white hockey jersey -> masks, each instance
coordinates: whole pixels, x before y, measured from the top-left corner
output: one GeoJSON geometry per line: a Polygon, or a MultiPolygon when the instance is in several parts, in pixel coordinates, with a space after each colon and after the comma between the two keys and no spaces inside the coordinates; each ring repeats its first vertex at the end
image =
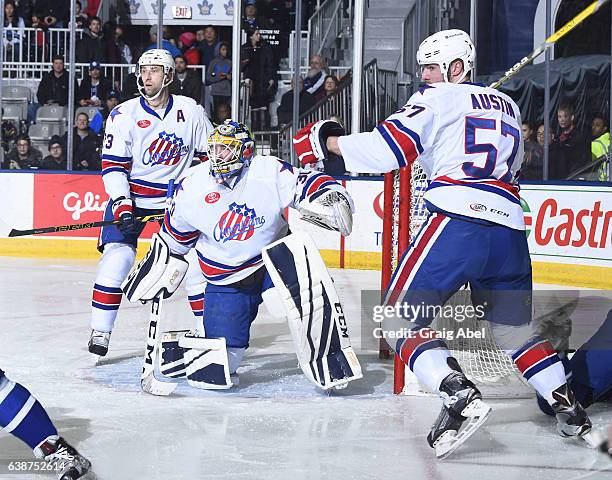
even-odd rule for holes
{"type": "Polygon", "coordinates": [[[221,285],[234,283],[248,276],[263,265],[262,248],[288,234],[288,224],[284,211],[288,207],[298,208],[301,203],[324,189],[336,189],[348,196],[345,189],[331,177],[323,173],[301,170],[271,156],[255,156],[249,167],[244,169],[236,186],[232,189],[217,183],[210,173],[209,161],[191,169],[188,176],[176,186],[172,204],[166,214],[160,233],[173,252],[183,254],[195,246],[201,269],[208,282],[221,285]]]}
{"type": "Polygon", "coordinates": [[[102,174],[106,191],[112,199],[124,196],[128,198],[133,197],[137,207],[153,209],[164,208],[167,188],[170,179],[179,179],[191,165],[193,158],[204,156],[207,149],[207,139],[213,128],[203,108],[190,98],[171,94],[164,112],[153,110],[142,97],[131,99],[117,106],[110,112],[104,134],[102,156],[102,174]]]}
{"type": "Polygon", "coordinates": [[[515,177],[523,160],[523,148],[520,112],[515,102],[506,95],[494,89],[473,84],[437,83],[425,86],[411,97],[406,105],[388,118],[371,132],[355,134],[339,138],[339,145],[347,170],[355,172],[374,173],[387,172],[407,165],[418,159],[430,182],[424,198],[430,209],[492,222],[520,230],[526,229],[515,177]]]}

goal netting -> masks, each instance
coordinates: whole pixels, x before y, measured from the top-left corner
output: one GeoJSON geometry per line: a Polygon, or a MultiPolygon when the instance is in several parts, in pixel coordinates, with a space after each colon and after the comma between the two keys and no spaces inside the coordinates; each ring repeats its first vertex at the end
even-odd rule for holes
{"type": "MultiPolygon", "coordinates": [[[[458,360],[466,375],[479,386],[484,397],[522,397],[533,396],[533,391],[523,380],[521,375],[509,356],[499,349],[492,336],[489,322],[475,318],[465,319],[459,323],[453,318],[437,316],[430,327],[438,331],[455,332],[459,328],[465,331],[484,332],[481,338],[469,338],[453,336],[452,340],[445,339],[453,356],[458,360]]],[[[384,184],[384,205],[382,267],[382,296],[390,282],[391,276],[401,257],[429,214],[423,198],[427,185],[427,177],[417,161],[410,167],[406,167],[386,174],[384,184]]],[[[394,370],[394,392],[415,395],[431,393],[422,389],[412,373],[399,358],[395,355],[394,370]]],[[[469,289],[461,289],[446,303],[454,306],[471,304],[469,289]]],[[[381,339],[380,357],[389,356],[389,346],[381,339]]]]}

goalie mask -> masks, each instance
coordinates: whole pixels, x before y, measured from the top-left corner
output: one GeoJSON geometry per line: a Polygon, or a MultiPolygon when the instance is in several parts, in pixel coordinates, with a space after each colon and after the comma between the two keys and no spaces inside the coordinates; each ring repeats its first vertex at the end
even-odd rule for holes
{"type": "Polygon", "coordinates": [[[137,87],[141,95],[148,101],[152,101],[159,97],[163,90],[171,84],[174,78],[175,64],[173,57],[167,50],[159,49],[152,49],[143,53],[138,62],[136,74],[137,82],[137,87]],[[142,77],[142,67],[158,66],[163,68],[163,81],[159,91],[152,96],[148,96],[145,91],[145,86],[142,77]]]}
{"type": "Polygon", "coordinates": [[[464,69],[463,76],[459,79],[457,83],[461,82],[471,71],[474,67],[475,57],[475,49],[472,40],[466,32],[458,29],[452,29],[438,32],[428,37],[421,43],[417,52],[417,61],[420,66],[435,64],[439,66],[445,82],[449,82],[448,73],[451,63],[455,60],[462,60],[464,69]]]}
{"type": "Polygon", "coordinates": [[[248,166],[255,153],[255,142],[249,129],[244,124],[230,120],[227,120],[215,128],[208,139],[208,145],[211,175],[220,180],[224,180],[236,175],[241,171],[243,167],[248,166]]]}

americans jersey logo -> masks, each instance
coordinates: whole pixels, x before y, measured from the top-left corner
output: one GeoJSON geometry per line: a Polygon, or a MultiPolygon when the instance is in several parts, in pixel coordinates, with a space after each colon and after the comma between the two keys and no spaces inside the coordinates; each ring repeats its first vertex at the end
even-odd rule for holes
{"type": "Polygon", "coordinates": [[[213,234],[214,238],[217,242],[224,243],[231,240],[242,241],[247,240],[253,236],[255,229],[262,227],[265,223],[264,216],[258,217],[254,209],[249,208],[246,204],[237,204],[234,202],[229,205],[227,212],[223,213],[215,227],[213,234]]]}
{"type": "Polygon", "coordinates": [[[161,131],[158,136],[143,153],[142,162],[145,165],[165,165],[170,166],[175,165],[185,156],[189,153],[190,145],[185,145],[182,139],[178,137],[173,133],[168,133],[161,131]]]}

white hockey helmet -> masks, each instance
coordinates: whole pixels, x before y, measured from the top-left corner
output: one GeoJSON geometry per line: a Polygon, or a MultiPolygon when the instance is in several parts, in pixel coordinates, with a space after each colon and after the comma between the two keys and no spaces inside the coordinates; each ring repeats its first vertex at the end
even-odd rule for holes
{"type": "Polygon", "coordinates": [[[160,95],[162,91],[172,83],[174,77],[175,63],[173,58],[169,51],[162,49],[152,49],[143,53],[138,61],[136,74],[137,80],[137,86],[140,93],[146,100],[150,101],[154,100],[160,95]],[[150,97],[146,95],[144,88],[144,83],[141,76],[141,68],[144,66],[153,66],[153,65],[162,67],[164,71],[164,79],[161,89],[154,95],[150,97]]]}
{"type": "Polygon", "coordinates": [[[469,72],[474,68],[475,56],[475,48],[471,39],[467,33],[458,29],[452,29],[448,30],[443,30],[428,37],[421,43],[417,52],[417,62],[421,66],[432,64],[439,65],[445,82],[449,82],[448,75],[448,69],[453,61],[459,59],[463,62],[464,73],[457,83],[462,81],[469,72]]]}

